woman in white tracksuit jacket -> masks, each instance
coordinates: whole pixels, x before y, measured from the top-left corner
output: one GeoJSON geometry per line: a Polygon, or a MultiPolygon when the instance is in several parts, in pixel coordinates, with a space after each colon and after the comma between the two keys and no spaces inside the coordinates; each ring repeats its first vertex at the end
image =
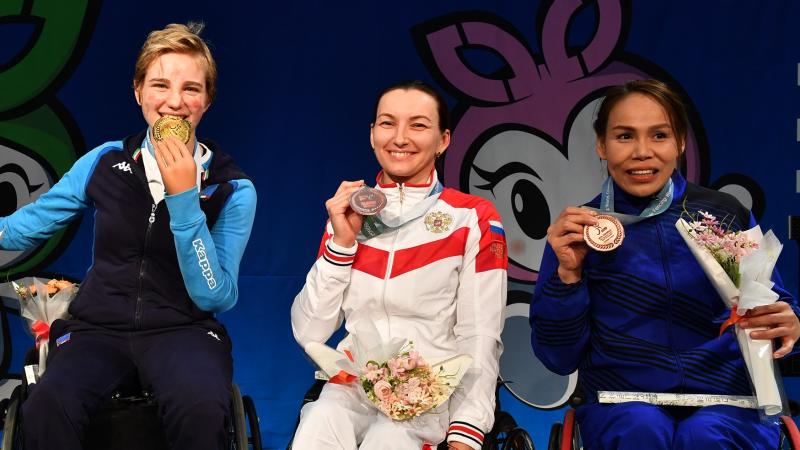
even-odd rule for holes
{"type": "MultiPolygon", "coordinates": [[[[420,449],[447,440],[451,449],[479,449],[494,420],[495,391],[506,300],[507,251],[503,229],[498,213],[489,201],[440,186],[433,163],[450,144],[447,104],[434,89],[418,80],[391,86],[379,94],[375,121],[371,127],[371,142],[382,170],[377,177],[377,187],[389,200],[379,216],[389,222],[396,220],[402,224],[369,238],[359,237],[364,218],[349,207],[350,195],[363,185],[363,181],[343,181],[334,196],[325,203],[330,216],[317,259],[293,305],[291,315],[294,336],[299,343],[326,342],[344,321],[349,336],[376,329],[385,343],[394,338],[409,339],[427,361],[463,353],[473,356],[473,363],[447,404],[408,421],[394,422],[365,401],[359,383],[343,384],[327,383],[318,400],[304,407],[292,447],[300,449],[420,449]]],[[[339,349],[349,348],[349,337],[339,343],[339,349]]]]}

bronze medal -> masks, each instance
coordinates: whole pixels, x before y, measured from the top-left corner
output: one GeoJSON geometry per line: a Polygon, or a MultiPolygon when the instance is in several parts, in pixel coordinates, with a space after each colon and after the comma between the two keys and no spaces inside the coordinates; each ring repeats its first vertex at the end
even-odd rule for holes
{"type": "Polygon", "coordinates": [[[598,215],[596,218],[598,222],[593,226],[585,226],[583,232],[584,240],[590,248],[599,251],[611,251],[617,248],[622,244],[624,237],[624,229],[620,221],[614,217],[609,215],[598,215]]]}
{"type": "Polygon", "coordinates": [[[157,141],[161,141],[170,136],[174,136],[185,144],[188,143],[191,133],[192,124],[188,120],[173,116],[163,116],[157,120],[153,126],[153,138],[157,141]]]}
{"type": "Polygon", "coordinates": [[[386,197],[381,191],[367,186],[363,186],[352,194],[349,200],[349,204],[354,211],[362,215],[368,216],[378,214],[386,205],[387,201],[386,197]]]}

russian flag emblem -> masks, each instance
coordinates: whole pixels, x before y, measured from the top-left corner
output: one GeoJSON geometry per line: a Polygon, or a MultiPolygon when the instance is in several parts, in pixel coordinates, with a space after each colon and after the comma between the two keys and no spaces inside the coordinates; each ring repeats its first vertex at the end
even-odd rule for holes
{"type": "Polygon", "coordinates": [[[499,221],[494,221],[490,220],[489,222],[490,228],[490,233],[495,234],[501,236],[505,239],[505,234],[503,226],[499,221]]]}

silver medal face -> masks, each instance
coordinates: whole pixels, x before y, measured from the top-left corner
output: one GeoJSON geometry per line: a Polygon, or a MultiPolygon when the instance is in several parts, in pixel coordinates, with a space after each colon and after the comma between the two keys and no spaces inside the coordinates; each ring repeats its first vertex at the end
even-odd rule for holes
{"type": "Polygon", "coordinates": [[[619,220],[612,216],[608,215],[598,215],[596,218],[598,222],[595,226],[585,226],[583,232],[584,240],[590,248],[599,251],[611,251],[617,248],[621,245],[624,238],[624,229],[619,220]]]}
{"type": "Polygon", "coordinates": [[[368,216],[377,214],[386,206],[387,200],[385,195],[378,190],[367,186],[363,186],[352,194],[349,200],[349,203],[352,209],[359,214],[368,216]]]}

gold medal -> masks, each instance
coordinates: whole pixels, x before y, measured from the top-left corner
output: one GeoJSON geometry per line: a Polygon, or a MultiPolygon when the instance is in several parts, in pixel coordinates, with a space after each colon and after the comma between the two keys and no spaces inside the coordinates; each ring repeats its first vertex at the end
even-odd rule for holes
{"type": "Polygon", "coordinates": [[[590,248],[599,251],[610,251],[619,247],[624,239],[624,229],[620,221],[612,216],[603,214],[596,216],[597,224],[593,226],[584,226],[583,235],[585,241],[590,248]]]}
{"type": "Polygon", "coordinates": [[[173,116],[163,116],[157,120],[153,126],[153,138],[157,141],[161,141],[170,136],[173,136],[180,140],[185,144],[188,143],[191,133],[191,122],[181,118],[173,116]]]}

